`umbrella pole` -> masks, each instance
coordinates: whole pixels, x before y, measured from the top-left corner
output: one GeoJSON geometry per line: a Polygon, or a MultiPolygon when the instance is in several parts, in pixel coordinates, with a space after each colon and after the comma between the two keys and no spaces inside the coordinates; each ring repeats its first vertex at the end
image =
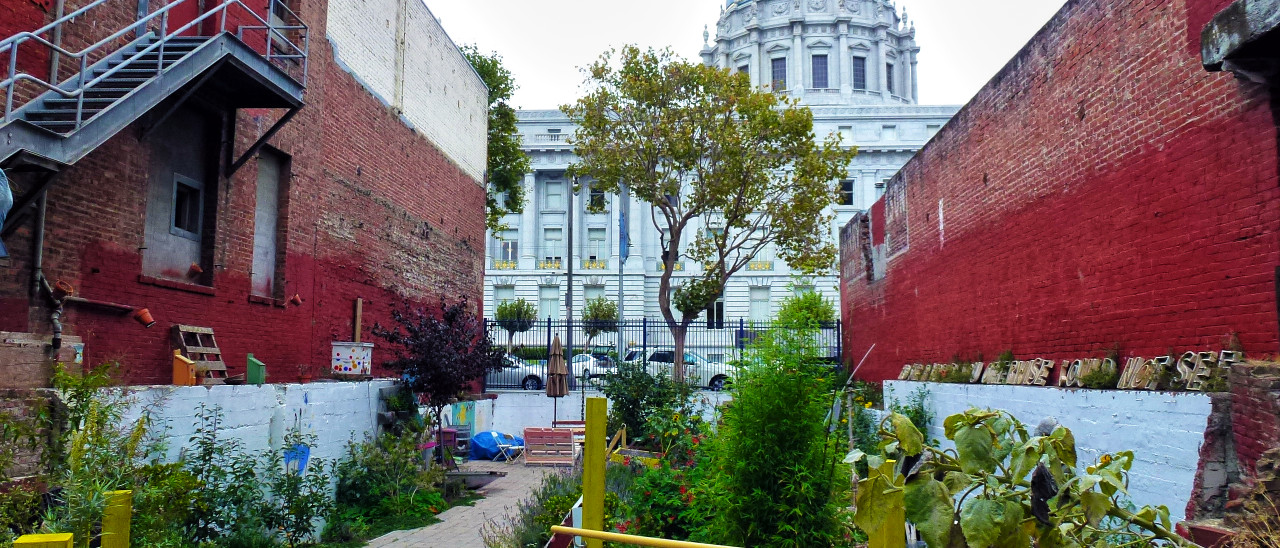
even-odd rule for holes
{"type": "Polygon", "coordinates": [[[557,405],[558,407],[558,398],[553,397],[553,421],[552,426],[554,427],[556,422],[558,418],[557,405]]]}

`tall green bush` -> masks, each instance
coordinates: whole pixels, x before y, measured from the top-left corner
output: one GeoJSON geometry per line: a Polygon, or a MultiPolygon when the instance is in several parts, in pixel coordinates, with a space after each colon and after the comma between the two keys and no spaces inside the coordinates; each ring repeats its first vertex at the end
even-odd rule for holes
{"type": "Polygon", "coordinates": [[[711,467],[696,499],[708,521],[701,535],[705,540],[728,545],[783,547],[832,546],[844,541],[847,531],[841,516],[849,481],[849,467],[839,463],[846,452],[841,432],[834,434],[825,421],[832,402],[827,370],[805,359],[815,352],[813,340],[798,331],[778,330],[763,336],[750,351],[733,389],[733,404],[724,410],[718,434],[710,444],[706,465],[711,467]]]}
{"type": "Polygon", "coordinates": [[[817,328],[836,320],[836,310],[832,301],[816,291],[804,291],[804,292],[787,297],[781,304],[777,317],[777,325],[790,328],[817,328]]]}

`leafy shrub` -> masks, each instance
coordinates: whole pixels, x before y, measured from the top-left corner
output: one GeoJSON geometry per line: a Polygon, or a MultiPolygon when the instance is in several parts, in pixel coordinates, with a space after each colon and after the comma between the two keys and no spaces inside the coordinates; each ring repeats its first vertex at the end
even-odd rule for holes
{"type": "Polygon", "coordinates": [[[695,487],[701,479],[697,469],[679,469],[664,461],[659,467],[643,470],[636,478],[627,519],[616,526],[620,532],[652,537],[671,539],[687,539],[695,536],[704,521],[699,508],[693,505],[695,498],[695,487]]]}
{"type": "Polygon", "coordinates": [[[832,301],[816,291],[806,291],[801,293],[787,297],[781,304],[775,325],[779,327],[796,328],[817,328],[827,323],[834,322],[836,318],[835,306],[832,301]]]}
{"type": "Polygon", "coordinates": [[[326,463],[321,459],[310,459],[305,468],[300,470],[301,464],[288,461],[285,452],[297,447],[310,447],[315,445],[314,436],[305,434],[296,426],[285,435],[283,449],[271,453],[266,460],[264,483],[269,497],[259,505],[259,511],[268,530],[280,531],[287,545],[291,548],[308,543],[315,532],[317,520],[329,513],[331,503],[328,491],[331,476],[325,471],[326,463]]]}
{"type": "Polygon", "coordinates": [[[1085,388],[1096,389],[1116,389],[1120,377],[1120,374],[1117,368],[1107,368],[1099,366],[1080,377],[1080,382],[1085,388]]]}
{"type": "Polygon", "coordinates": [[[259,510],[264,490],[256,470],[258,463],[257,458],[247,455],[239,439],[220,436],[223,416],[220,406],[208,407],[201,404],[195,425],[195,431],[189,440],[190,448],[183,463],[186,469],[197,481],[200,487],[194,494],[190,527],[191,538],[197,542],[217,540],[225,536],[249,537],[266,527],[259,510]]]}
{"type": "Polygon", "coordinates": [[[531,546],[544,546],[551,536],[548,523],[559,524],[564,516],[563,510],[567,512],[567,507],[563,507],[560,501],[571,496],[570,506],[579,495],[581,487],[581,470],[577,468],[571,470],[551,472],[544,476],[541,484],[524,500],[517,503],[514,514],[489,520],[481,528],[481,535],[487,548],[523,548],[531,546]]]}
{"type": "Polygon", "coordinates": [[[804,357],[812,354],[814,341],[794,331],[778,330],[765,335],[750,349],[746,367],[741,370],[733,388],[733,405],[724,410],[717,435],[707,446],[707,459],[697,465],[708,467],[707,480],[698,488],[695,504],[705,519],[697,540],[740,546],[832,546],[843,540],[847,531],[840,516],[844,505],[843,494],[849,485],[848,468],[838,464],[845,452],[843,436],[834,435],[825,422],[832,396],[820,378],[827,373],[820,367],[807,363],[804,357]]]}
{"type": "Polygon", "coordinates": [[[434,422],[442,429],[442,409],[461,393],[471,382],[505,366],[505,351],[494,346],[481,319],[477,318],[464,298],[449,304],[442,296],[437,311],[431,311],[406,301],[401,309],[393,309],[391,315],[394,323],[389,329],[376,323],[372,331],[374,335],[387,341],[396,351],[397,358],[387,363],[387,367],[401,374],[408,390],[425,396],[433,412],[434,422]]]}
{"type": "Polygon", "coordinates": [[[1029,434],[1025,427],[1006,412],[974,409],[949,417],[944,422],[946,437],[955,442],[955,451],[946,451],[926,442],[922,434],[907,417],[894,412],[882,422],[881,454],[868,457],[868,467],[877,471],[858,483],[856,524],[872,536],[895,533],[888,518],[890,508],[905,506],[906,519],[915,524],[929,546],[1088,546],[1172,544],[1189,547],[1189,543],[1173,533],[1169,510],[1164,507],[1130,508],[1125,496],[1134,455],[1131,451],[1105,455],[1078,476],[1074,436],[1064,426],[1029,434]]]}
{"type": "Polygon", "coordinates": [[[647,424],[652,414],[666,412],[672,413],[686,408],[692,396],[692,389],[685,383],[678,383],[664,375],[654,376],[648,372],[646,365],[639,363],[619,363],[616,368],[605,375],[601,390],[610,400],[608,431],[613,432],[625,426],[629,440],[644,441],[657,434],[648,430],[647,424]]]}
{"type": "Polygon", "coordinates": [[[906,416],[917,429],[922,432],[927,432],[934,418],[933,414],[928,405],[929,391],[923,387],[919,387],[906,399],[905,403],[896,403],[891,406],[892,411],[906,416]]]}

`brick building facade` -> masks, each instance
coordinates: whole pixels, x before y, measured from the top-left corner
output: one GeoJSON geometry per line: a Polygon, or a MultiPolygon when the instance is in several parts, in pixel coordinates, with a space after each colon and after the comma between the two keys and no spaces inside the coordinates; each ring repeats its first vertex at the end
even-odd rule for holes
{"type": "Polygon", "coordinates": [[[1277,96],[1264,84],[1202,67],[1199,32],[1229,2],[1075,0],[1068,3],[890,183],[887,195],[842,233],[842,295],[848,355],[859,357],[876,345],[858,375],[874,379],[895,378],[903,364],[992,359],[1009,349],[1017,357],[1059,359],[1104,356],[1115,347],[1124,356],[1222,348],[1233,337],[1252,355],[1277,352],[1276,268],[1280,261],[1280,185],[1277,175],[1277,96]]]}
{"type": "MultiPolygon", "coordinates": [[[[353,339],[355,299],[363,299],[364,341],[375,322],[387,323],[390,309],[406,300],[427,305],[464,296],[480,307],[484,261],[484,172],[487,90],[424,5],[403,0],[386,13],[359,10],[352,0],[299,0],[287,4],[309,26],[310,58],[291,67],[308,71],[303,106],[241,169],[230,174],[223,159],[241,156],[285,114],[281,108],[227,108],[220,100],[233,92],[211,85],[160,118],[177,100],[168,99],[75,163],[57,172],[47,193],[42,266],[33,262],[39,230],[36,214],[30,214],[4,238],[13,256],[0,269],[0,331],[50,333],[53,308],[48,297],[31,289],[39,265],[51,285],[59,280],[75,286],[77,297],[149,309],[157,323],[145,329],[119,309],[69,301],[60,319],[65,333],[83,339],[85,362],[120,361],[128,383],[170,383],[170,325],[212,326],[232,374],[243,372],[247,352],[268,364],[268,381],[293,381],[301,375],[320,376],[328,367],[331,342],[353,339]],[[167,178],[184,170],[198,172],[195,234],[178,230],[180,192],[191,190],[167,178]],[[391,98],[378,86],[381,81],[397,82],[391,98]],[[348,47],[362,38],[383,48],[348,47]],[[414,43],[414,50],[396,49],[395,43],[414,43]],[[395,33],[380,43],[375,37],[395,33]]],[[[78,46],[102,38],[108,24],[125,25],[138,9],[136,2],[109,0],[100,18],[69,25],[63,43],[78,46]]],[[[0,35],[7,36],[53,21],[52,6],[27,0],[0,0],[0,35]]],[[[37,386],[41,380],[0,373],[0,385],[37,386]]],[[[31,188],[39,176],[11,169],[16,188],[31,188]]],[[[374,351],[375,374],[389,355],[381,345],[374,351]]],[[[72,0],[67,12],[85,4],[72,0]]]]}

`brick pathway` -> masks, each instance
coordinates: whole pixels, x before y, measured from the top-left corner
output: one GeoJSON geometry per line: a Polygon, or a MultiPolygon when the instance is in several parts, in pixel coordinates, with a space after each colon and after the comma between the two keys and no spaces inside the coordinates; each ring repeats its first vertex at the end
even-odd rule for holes
{"type": "Polygon", "coordinates": [[[521,462],[510,464],[479,461],[470,461],[462,466],[462,470],[477,471],[507,471],[508,475],[492,482],[480,492],[485,496],[473,506],[456,506],[437,516],[443,521],[424,528],[389,533],[369,542],[368,546],[372,548],[485,548],[480,536],[480,529],[485,520],[501,517],[541,483],[543,475],[555,469],[544,467],[526,467],[521,462]]]}

